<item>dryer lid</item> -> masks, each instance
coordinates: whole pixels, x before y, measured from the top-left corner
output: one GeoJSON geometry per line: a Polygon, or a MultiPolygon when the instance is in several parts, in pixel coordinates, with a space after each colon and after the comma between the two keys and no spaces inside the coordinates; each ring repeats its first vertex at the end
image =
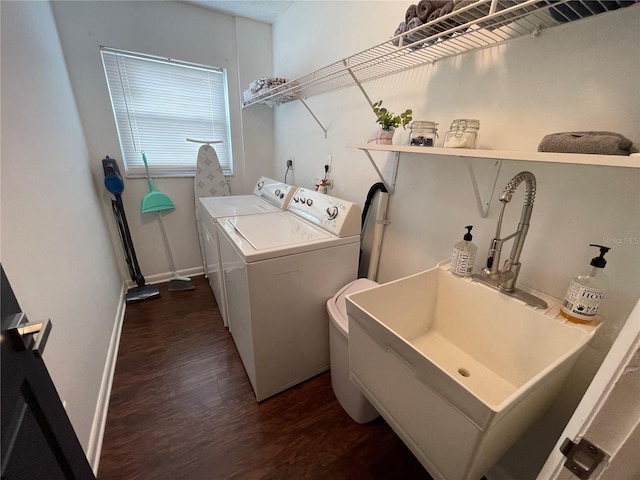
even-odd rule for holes
{"type": "Polygon", "coordinates": [[[209,197],[201,197],[199,200],[206,213],[214,219],[224,217],[263,213],[281,211],[278,207],[269,203],[264,200],[253,195],[241,195],[239,196],[209,197]]]}

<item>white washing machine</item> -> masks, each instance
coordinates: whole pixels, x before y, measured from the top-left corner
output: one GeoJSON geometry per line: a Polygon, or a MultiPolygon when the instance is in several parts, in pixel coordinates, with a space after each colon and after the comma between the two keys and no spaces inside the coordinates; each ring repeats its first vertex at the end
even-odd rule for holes
{"type": "Polygon", "coordinates": [[[287,211],[267,214],[223,218],[218,221],[220,248],[225,280],[230,331],[258,401],[263,400],[329,369],[329,320],[325,306],[326,302],[340,288],[357,277],[360,242],[361,210],[355,204],[299,187],[295,193],[287,211]]]}
{"type": "Polygon", "coordinates": [[[219,219],[224,217],[277,212],[286,209],[297,187],[291,186],[269,178],[261,177],[256,184],[252,195],[243,195],[212,197],[201,197],[198,202],[200,227],[199,231],[201,236],[200,240],[205,252],[205,269],[225,326],[228,326],[228,320],[224,282],[220,260],[220,256],[217,223],[219,219]]]}

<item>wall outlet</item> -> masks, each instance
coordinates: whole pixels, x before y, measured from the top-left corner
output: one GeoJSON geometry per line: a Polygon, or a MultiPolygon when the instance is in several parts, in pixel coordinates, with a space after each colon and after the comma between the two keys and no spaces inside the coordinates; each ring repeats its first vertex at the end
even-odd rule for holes
{"type": "Polygon", "coordinates": [[[294,169],[294,158],[293,156],[289,156],[286,162],[286,167],[292,170],[294,169]]]}

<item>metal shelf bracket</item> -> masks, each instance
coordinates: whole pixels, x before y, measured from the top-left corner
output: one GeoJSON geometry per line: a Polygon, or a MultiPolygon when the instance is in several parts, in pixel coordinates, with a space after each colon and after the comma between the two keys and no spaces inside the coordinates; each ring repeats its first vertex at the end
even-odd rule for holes
{"type": "Polygon", "coordinates": [[[397,175],[399,160],[400,152],[390,152],[393,161],[392,166],[391,178],[391,182],[388,182],[383,175],[377,165],[370,153],[369,150],[363,149],[362,150],[366,155],[377,173],[381,181],[391,196],[394,192],[397,175]]]}
{"type": "Polygon", "coordinates": [[[307,104],[300,96],[296,95],[298,99],[304,106],[322,130],[324,134],[324,137],[326,140],[327,136],[327,130],[322,124],[320,121],[307,104]]]}
{"type": "Polygon", "coordinates": [[[355,85],[359,88],[362,93],[367,101],[370,107],[373,108],[373,103],[359,80],[351,68],[349,59],[345,59],[344,64],[347,71],[350,75],[354,81],[355,85]]]}
{"type": "MultiPolygon", "coordinates": [[[[473,192],[481,218],[486,218],[489,212],[491,201],[494,194],[503,159],[491,159],[487,175],[486,191],[483,196],[480,192],[479,182],[474,167],[473,158],[465,157],[461,157],[465,162],[473,192]]],[[[399,163],[400,151],[392,150],[378,150],[374,147],[370,148],[375,151],[385,151],[391,154],[392,163],[390,180],[386,179],[370,153],[370,149],[358,145],[357,148],[364,152],[378,175],[381,181],[390,194],[394,193],[399,163]]]]}
{"type": "Polygon", "coordinates": [[[473,164],[471,158],[464,158],[468,173],[478,208],[481,218],[486,218],[489,212],[490,204],[494,193],[502,162],[501,158],[491,162],[491,168],[490,175],[484,197],[480,193],[477,177],[476,177],[473,164]]]}

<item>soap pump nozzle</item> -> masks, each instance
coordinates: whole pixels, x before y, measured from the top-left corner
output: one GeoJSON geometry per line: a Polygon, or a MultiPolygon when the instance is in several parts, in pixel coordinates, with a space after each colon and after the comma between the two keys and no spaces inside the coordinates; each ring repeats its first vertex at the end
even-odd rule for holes
{"type": "Polygon", "coordinates": [[[611,248],[595,244],[591,244],[589,245],[593,247],[597,247],[600,249],[600,253],[598,257],[595,257],[591,260],[590,265],[599,268],[603,268],[605,267],[607,262],[606,261],[604,257],[604,256],[610,249],[611,248]]]}
{"type": "Polygon", "coordinates": [[[473,226],[470,225],[465,227],[467,230],[467,234],[466,232],[463,238],[466,241],[471,241],[473,237],[472,236],[471,231],[473,227],[473,226]]]}

